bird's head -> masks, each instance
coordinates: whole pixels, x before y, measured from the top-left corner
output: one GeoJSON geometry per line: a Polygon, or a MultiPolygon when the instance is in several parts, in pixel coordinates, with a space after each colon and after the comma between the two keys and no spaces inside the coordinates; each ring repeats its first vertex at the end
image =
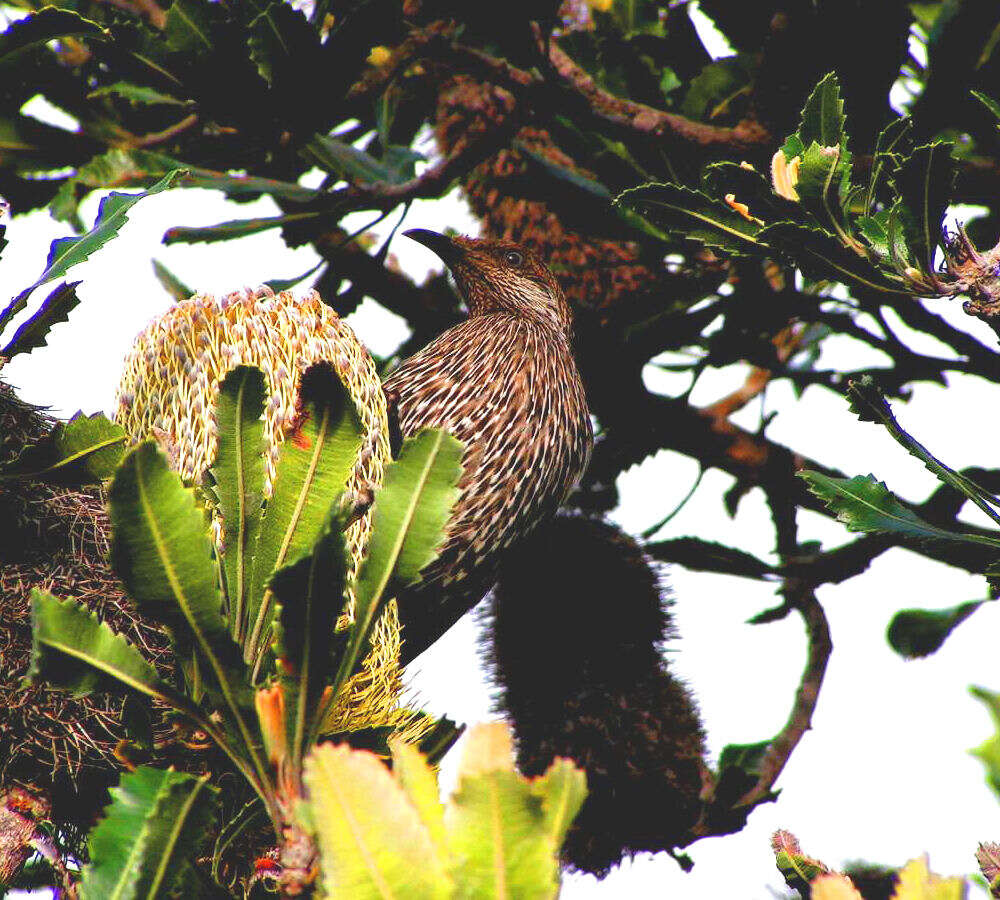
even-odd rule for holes
{"type": "Polygon", "coordinates": [[[426,246],[441,258],[451,272],[472,317],[501,312],[534,320],[569,334],[572,322],[571,311],[556,278],[536,254],[517,244],[507,241],[447,236],[424,229],[410,229],[404,235],[426,246]]]}

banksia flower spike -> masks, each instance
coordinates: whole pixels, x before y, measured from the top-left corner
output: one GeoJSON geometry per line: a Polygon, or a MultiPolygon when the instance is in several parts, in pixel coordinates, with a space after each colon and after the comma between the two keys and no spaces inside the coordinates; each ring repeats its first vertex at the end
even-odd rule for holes
{"type": "MultiPolygon", "coordinates": [[[[275,294],[267,288],[233,293],[220,299],[202,293],[174,306],[140,333],[125,362],[118,394],[116,418],[134,442],[153,435],[184,479],[198,480],[214,459],[219,441],[212,413],[222,378],[237,365],[253,365],[263,370],[271,392],[265,410],[265,436],[268,447],[265,463],[265,493],[269,493],[285,431],[293,419],[300,374],[316,361],[331,361],[355,403],[366,438],[347,490],[379,486],[389,457],[385,400],[373,360],[350,328],[314,291],[297,300],[288,291],[275,294]]],[[[350,577],[356,573],[371,526],[370,516],[364,515],[346,531],[351,562],[350,577]]]]}
{"type": "MultiPolygon", "coordinates": [[[[263,370],[270,393],[265,405],[265,496],[270,495],[281,445],[295,415],[300,376],[312,364],[325,360],[332,364],[354,403],[364,432],[362,447],[345,489],[363,496],[380,487],[390,455],[385,397],[372,358],[347,324],[312,291],[302,298],[261,288],[236,292],[220,299],[201,293],[173,307],[141,332],[125,361],[118,394],[116,417],[134,443],[153,435],[182,478],[198,481],[213,462],[218,446],[217,422],[212,418],[221,380],[237,365],[251,365],[263,370]]],[[[348,731],[358,727],[392,726],[410,738],[419,738],[425,716],[400,706],[403,685],[399,658],[400,628],[395,604],[391,602],[373,632],[371,653],[343,696],[337,698],[325,721],[331,731],[348,731]]],[[[366,511],[344,532],[348,554],[348,612],[353,611],[353,581],[364,555],[371,528],[371,516],[366,511]]],[[[343,616],[337,627],[348,624],[343,616]]]]}

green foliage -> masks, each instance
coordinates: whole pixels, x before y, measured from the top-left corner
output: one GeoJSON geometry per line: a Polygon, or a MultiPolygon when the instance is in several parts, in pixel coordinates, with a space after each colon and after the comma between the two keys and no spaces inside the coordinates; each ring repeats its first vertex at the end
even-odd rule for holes
{"type": "MultiPolygon", "coordinates": [[[[187,676],[183,693],[166,684],[136,648],[80,604],[36,591],[33,597],[32,680],[83,694],[103,689],[136,692],[173,708],[210,736],[258,794],[261,806],[251,806],[219,835],[212,869],[218,875],[219,856],[261,810],[267,813],[279,838],[286,833],[287,813],[300,800],[302,760],[320,733],[323,716],[363,658],[373,620],[394,591],[412,582],[440,548],[461,472],[462,444],[431,429],[405,444],[377,495],[374,528],[364,568],[355,585],[357,621],[340,635],[334,628],[345,604],[348,566],[343,533],[347,512],[341,496],[362,442],[358,414],[331,366],[319,363],[302,376],[297,420],[282,447],[273,493],[263,512],[263,407],[266,394],[263,373],[251,367],[237,367],[223,381],[216,407],[221,441],[206,492],[224,535],[214,563],[209,515],[151,440],[134,447],[120,461],[109,491],[114,566],[137,604],[149,618],[167,627],[187,676]],[[277,676],[253,696],[257,721],[250,714],[253,685],[271,669],[262,665],[267,651],[275,651],[277,676]]],[[[130,823],[132,864],[103,849],[94,859],[88,896],[102,896],[107,884],[121,882],[120,890],[174,890],[195,842],[202,838],[204,816],[194,801],[205,780],[166,783],[145,805],[121,798],[95,836],[99,843],[120,832],[119,807],[147,824],[130,823]]],[[[94,434],[106,420],[76,418],[48,437],[49,450],[17,462],[26,474],[68,466],[72,451],[97,463],[94,434]]],[[[443,721],[428,739],[440,750],[455,741],[456,730],[443,721]]]]}
{"type": "Polygon", "coordinates": [[[697,241],[712,249],[716,249],[735,255],[744,255],[765,246],[757,238],[761,228],[758,223],[745,219],[720,200],[716,200],[701,192],[682,186],[670,184],[649,184],[623,191],[614,202],[642,215],[649,225],[666,239],[667,235],[681,235],[687,239],[697,241]]]}
{"type": "MultiPolygon", "coordinates": [[[[126,194],[112,192],[102,200],[95,223],[92,229],[80,237],[58,239],[52,242],[44,271],[35,282],[15,297],[0,315],[0,331],[7,326],[13,317],[26,307],[28,298],[37,287],[62,276],[73,266],[85,260],[116,236],[127,220],[130,209],[143,198],[166,190],[173,184],[179,172],[171,171],[149,189],[137,194],[126,194]]],[[[37,326],[33,332],[33,341],[38,342],[45,334],[37,326]]],[[[48,325],[59,320],[49,315],[48,325]]]]}
{"type": "Polygon", "coordinates": [[[126,900],[151,900],[173,896],[206,896],[205,888],[195,873],[194,862],[203,845],[217,806],[217,789],[208,784],[208,776],[196,777],[183,773],[144,766],[123,776],[118,787],[111,789],[112,801],[103,818],[88,836],[90,861],[81,871],[80,900],[106,900],[111,897],[126,900]]]}
{"type": "MultiPolygon", "coordinates": [[[[314,366],[304,374],[301,382],[297,420],[282,447],[271,496],[259,525],[256,545],[251,556],[243,564],[251,563],[249,571],[244,577],[248,592],[246,598],[246,630],[239,633],[244,644],[244,659],[249,662],[259,659],[266,647],[266,638],[274,615],[265,585],[273,572],[311,549],[326,522],[331,500],[342,493],[361,446],[363,434],[358,414],[345,389],[330,366],[314,366]]],[[[250,484],[249,488],[255,495],[258,491],[250,484]]]]}
{"type": "Polygon", "coordinates": [[[901,217],[905,238],[913,263],[928,273],[934,270],[934,252],[938,246],[945,209],[952,194],[958,164],[952,155],[952,145],[943,141],[917,147],[899,164],[892,177],[892,185],[899,197],[903,212],[901,217]]]}
{"type": "Polygon", "coordinates": [[[29,353],[33,350],[46,345],[46,338],[49,331],[54,325],[68,321],[68,315],[80,302],[75,290],[81,282],[64,283],[51,292],[41,305],[38,311],[19,327],[5,347],[0,350],[0,356],[10,359],[21,353],[29,353]]]}
{"type": "Polygon", "coordinates": [[[160,261],[154,259],[152,263],[155,276],[160,283],[171,297],[178,302],[190,298],[195,293],[160,261]]]}
{"type": "Polygon", "coordinates": [[[216,507],[223,523],[222,555],[230,631],[238,639],[243,623],[251,555],[254,551],[262,514],[264,482],[264,428],[262,418],[266,396],[265,379],[260,369],[240,365],[230,371],[220,384],[216,408],[219,442],[214,464],[210,471],[216,507]]]}
{"type": "Polygon", "coordinates": [[[946,294],[960,290],[954,279],[942,279],[934,270],[934,253],[940,241],[943,213],[953,190],[956,165],[951,144],[939,141],[908,151],[910,123],[904,116],[887,126],[877,139],[868,186],[854,185],[844,106],[837,78],[831,72],[818,83],[803,108],[798,128],[782,144],[771,186],[749,169],[729,163],[712,163],[702,172],[707,195],[678,184],[649,184],[622,192],[615,201],[641,214],[657,230],[691,239],[730,256],[776,257],[797,267],[809,278],[819,282],[836,281],[884,293],[920,292],[946,294]],[[721,202],[724,196],[749,206],[752,220],[747,220],[721,202]]]}
{"type": "Polygon", "coordinates": [[[241,691],[237,652],[221,614],[222,604],[203,510],[198,506],[194,490],[186,488],[154,441],[148,439],[126,454],[108,492],[113,533],[112,556],[114,567],[139,608],[167,627],[182,659],[192,654],[228,703],[231,712],[239,718],[239,707],[247,701],[240,699],[241,691]]]}
{"type": "Polygon", "coordinates": [[[110,477],[124,454],[125,435],[123,429],[100,413],[87,416],[79,411],[67,421],[57,423],[42,440],[25,448],[18,457],[0,469],[0,482],[17,479],[28,479],[66,486],[73,486],[98,482],[110,477]]]}
{"type": "Polygon", "coordinates": [[[970,691],[974,697],[985,705],[990,714],[996,733],[971,752],[982,762],[986,770],[987,783],[1000,800],[1000,693],[996,693],[980,687],[971,687],[970,691]]]}
{"type": "Polygon", "coordinates": [[[32,681],[66,689],[80,695],[98,691],[120,691],[122,686],[166,702],[175,702],[174,693],[162,680],[154,668],[131,643],[98,619],[92,611],[72,599],[60,600],[37,588],[32,591],[32,655],[29,676],[32,681]]]}
{"type": "Polygon", "coordinates": [[[310,799],[299,812],[316,835],[325,891],[360,898],[413,897],[540,898],[558,895],[558,851],[586,795],[584,773],[566,760],[556,760],[543,776],[530,781],[515,772],[508,728],[500,723],[478,726],[470,732],[455,794],[442,806],[433,770],[416,750],[396,742],[392,747],[393,774],[372,754],[324,744],[313,750],[305,766],[310,799]]]}
{"type": "Polygon", "coordinates": [[[59,38],[78,37],[103,38],[107,32],[97,23],[85,18],[71,10],[48,6],[33,14],[11,24],[9,28],[0,35],[0,68],[16,63],[20,54],[29,49],[59,38]]]}
{"type": "Polygon", "coordinates": [[[444,529],[451,509],[458,497],[457,483],[461,475],[464,448],[461,442],[441,430],[424,428],[417,436],[404,441],[396,460],[387,469],[384,484],[375,501],[373,532],[366,557],[358,574],[356,589],[355,624],[342,659],[337,682],[350,676],[359,660],[364,657],[370,631],[383,599],[414,582],[422,569],[434,559],[443,542],[444,529]]]}
{"type": "MultiPolygon", "coordinates": [[[[269,584],[277,605],[275,651],[283,683],[290,756],[295,767],[300,767],[307,738],[316,736],[320,730],[322,699],[336,654],[333,648],[342,646],[343,641],[335,641],[334,629],[345,601],[347,554],[343,535],[344,517],[336,512],[330,514],[310,551],[274,572],[269,584]]],[[[335,682],[330,691],[333,696],[339,692],[341,684],[335,682]]]]}
{"type": "Polygon", "coordinates": [[[953,532],[938,528],[923,520],[901,502],[880,482],[873,475],[853,477],[849,479],[831,477],[815,471],[804,471],[799,474],[807,483],[810,490],[830,507],[851,531],[893,533],[920,540],[941,540],[982,544],[1000,550],[1000,538],[953,532]]]}
{"type": "Polygon", "coordinates": [[[894,650],[905,658],[914,658],[926,656],[937,651],[955,628],[969,617],[986,601],[978,600],[939,610],[915,609],[900,610],[893,618],[887,630],[887,640],[894,650]]]}

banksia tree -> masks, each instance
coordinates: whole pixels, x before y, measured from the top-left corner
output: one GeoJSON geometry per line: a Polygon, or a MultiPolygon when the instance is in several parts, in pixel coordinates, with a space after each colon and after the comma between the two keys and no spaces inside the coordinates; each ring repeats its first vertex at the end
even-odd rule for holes
{"type": "MultiPolygon", "coordinates": [[[[701,1],[728,49],[701,41],[686,2],[455,3],[450,0],[223,4],[200,0],[38,4],[16,0],[0,42],[0,193],[16,216],[46,207],[78,235],[56,243],[41,275],[0,313],[3,358],[45,351],[45,334],[80,302],[68,270],[108,242],[144,195],[189,187],[215,189],[236,202],[269,196],[277,211],[194,228],[167,222],[166,243],[214,242],[273,230],[291,246],[312,245],[320,262],[301,276],[342,317],[369,297],[405,319],[412,333],[393,355],[408,356],[460,317],[460,303],[440,277],[418,285],[344,216],[365,211],[373,222],[459,185],[488,237],[522,242],[550,264],[574,310],[577,359],[598,433],[593,458],[570,504],[594,520],[578,526],[578,545],[611,555],[631,577],[627,611],[642,611],[643,684],[659,687],[632,694],[606,670],[594,703],[618,697],[650,740],[618,752],[603,723],[575,746],[550,740],[588,708],[574,692],[533,694],[517,629],[497,617],[495,654],[524,764],[538,777],[551,755],[574,754],[594,775],[593,810],[622,788],[654,782],[648,759],[660,745],[671,748],[658,791],[680,784],[682,814],[658,833],[628,834],[586,864],[602,871],[620,851],[672,849],[740,829],[755,806],[774,799],[781,772],[811,723],[832,648],[819,588],[860,575],[885,552],[896,547],[988,578],[984,598],[996,595],[998,475],[988,447],[975,470],[955,472],[894,418],[914,387],[965,374],[1000,383],[997,349],[998,12],[992,3],[701,1]],[[777,600],[753,618],[759,627],[794,614],[805,624],[806,663],[783,729],[703,759],[702,726],[689,699],[699,685],[678,686],[660,662],[664,610],[647,560],[776,584],[777,600]],[[669,508],[641,539],[626,539],[598,520],[617,506],[617,475],[660,450],[673,450],[733,480],[721,504],[729,515],[757,488],[772,517],[774,551],[763,557],[732,541],[721,518],[717,532],[678,533],[669,508]],[[770,412],[751,423],[752,406],[783,384],[804,397],[845,390],[862,423],[876,423],[937,476],[941,485],[925,497],[897,497],[874,475],[846,472],[803,451],[805,435],[775,439],[770,412]],[[742,365],[744,383],[719,397],[691,401],[706,370],[742,365]],[[845,524],[843,543],[817,547],[798,528],[801,510],[845,524]],[[831,370],[822,351],[835,343],[881,354],[879,367],[853,360],[831,370]],[[92,229],[81,220],[80,204],[92,190],[139,188],[106,196],[92,229]],[[948,205],[972,203],[986,212],[942,233],[948,205]],[[38,121],[29,102],[38,94],[76,123],[38,121]],[[926,300],[954,298],[970,316],[959,324],[926,300]],[[552,701],[540,724],[516,700],[552,701]],[[987,516],[978,526],[959,519],[967,501],[987,516]],[[670,732],[666,710],[677,709],[687,728],[670,732]]],[[[159,677],[198,687],[203,673],[167,646],[177,622],[145,621],[103,555],[111,535],[97,481],[117,478],[126,436],[105,420],[82,416],[57,427],[2,387],[3,458],[2,511],[16,533],[3,547],[3,745],[48,722],[54,756],[32,739],[0,770],[5,807],[24,834],[66,805],[46,767],[57,758],[60,772],[101,771],[101,789],[145,753],[133,705],[94,694],[83,700],[20,688],[32,640],[24,621],[32,587],[85,600],[115,631],[139,644],[159,677]],[[9,780],[29,781],[37,796],[26,802],[9,780]]],[[[151,393],[131,366],[120,415],[136,439],[149,432],[167,453],[141,442],[130,453],[199,483],[185,501],[217,522],[206,552],[231,567],[218,580],[228,590],[233,558],[219,472],[199,482],[214,453],[210,411],[229,362],[261,367],[278,401],[264,415],[269,430],[302,424],[292,413],[295,375],[315,357],[222,355],[222,331],[201,346],[195,307],[234,318],[249,305],[281,320],[283,340],[302,323],[275,311],[285,301],[255,292],[228,302],[188,301],[179,277],[157,267],[163,286],[186,300],[165,320],[188,328],[189,344],[151,362],[192,377],[193,393],[151,393]]],[[[257,705],[235,707],[259,732],[249,741],[266,775],[308,752],[278,727],[299,650],[270,599],[247,657],[257,705]]],[[[341,478],[322,508],[346,527],[348,583],[366,544],[365,488],[374,485],[376,518],[386,440],[371,362],[338,339],[320,354],[343,377],[337,354],[345,350],[370,393],[366,401],[347,380],[372,455],[341,478]]],[[[123,780],[118,795],[158,801],[211,794],[199,773],[226,767],[188,720],[152,717],[152,745],[178,772],[123,780]]],[[[975,600],[941,609],[916,596],[891,622],[889,644],[906,657],[932,652],[984,604],[975,600]]],[[[572,583],[589,609],[604,608],[578,574],[549,569],[535,582],[512,556],[499,598],[548,598],[572,583]]],[[[268,793],[284,851],[289,885],[313,846],[308,823],[289,820],[268,793]]],[[[397,693],[396,631],[388,603],[374,633],[389,694],[397,693]]],[[[298,550],[309,555],[342,535],[329,519],[298,550]]],[[[236,600],[223,596],[230,636],[248,640],[236,600]]],[[[310,320],[341,334],[333,314],[307,298],[310,320]]],[[[78,802],[76,831],[85,830],[104,797],[78,802]]],[[[565,855],[589,846],[586,805],[565,855]]],[[[577,641],[586,647],[603,621],[580,616],[577,641]]],[[[360,632],[347,606],[331,641],[360,632]]],[[[996,781],[995,738],[978,751],[996,781]]],[[[261,464],[270,476],[281,452],[274,439],[261,464]]],[[[997,695],[979,688],[976,695],[997,715],[997,695]]],[[[337,729],[362,725],[344,706],[337,729]]],[[[308,790],[296,774],[285,798],[308,790]]],[[[367,736],[388,755],[383,732],[367,736]]],[[[571,538],[558,556],[574,560],[571,538]]]]}

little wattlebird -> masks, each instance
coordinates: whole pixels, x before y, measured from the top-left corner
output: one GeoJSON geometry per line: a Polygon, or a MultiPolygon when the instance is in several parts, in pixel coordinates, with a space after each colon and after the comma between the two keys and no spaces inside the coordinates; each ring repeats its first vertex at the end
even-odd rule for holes
{"type": "Polygon", "coordinates": [[[393,371],[383,384],[391,411],[404,438],[426,427],[441,428],[465,443],[464,471],[440,556],[422,572],[420,581],[398,598],[403,634],[403,662],[421,653],[485,595],[495,580],[504,552],[554,513],[578,481],[589,458],[593,437],[584,389],[571,349],[572,317],[568,303],[553,274],[535,254],[510,242],[447,236],[415,228],[404,234],[435,252],[448,267],[470,314],[466,320],[447,330],[393,371]]]}

